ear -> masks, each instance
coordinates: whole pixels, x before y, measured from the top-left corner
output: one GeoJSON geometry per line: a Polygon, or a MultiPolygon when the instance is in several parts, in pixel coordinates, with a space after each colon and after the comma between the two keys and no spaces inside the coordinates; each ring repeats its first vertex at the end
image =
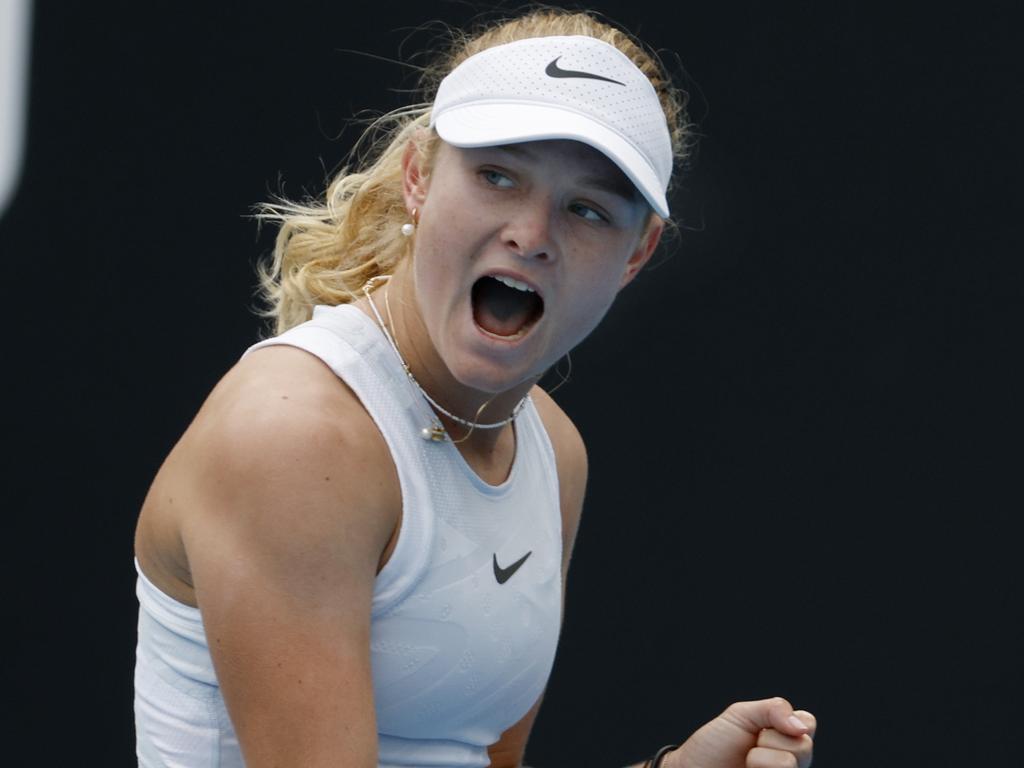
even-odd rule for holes
{"type": "Polygon", "coordinates": [[[634,251],[627,262],[620,286],[620,290],[629,284],[650,259],[657,247],[665,227],[664,220],[652,213],[643,233],[634,251]]]}
{"type": "Polygon", "coordinates": [[[403,195],[406,206],[410,213],[415,209],[422,208],[426,197],[429,180],[429,169],[425,164],[425,160],[421,147],[421,143],[425,138],[422,131],[417,131],[410,139],[405,147],[402,160],[403,178],[403,195]]]}

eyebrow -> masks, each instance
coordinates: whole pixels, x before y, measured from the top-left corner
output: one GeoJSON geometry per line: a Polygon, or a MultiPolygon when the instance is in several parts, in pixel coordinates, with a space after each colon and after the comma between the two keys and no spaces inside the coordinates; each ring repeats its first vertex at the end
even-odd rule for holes
{"type": "Polygon", "coordinates": [[[582,184],[594,187],[606,192],[623,198],[630,203],[639,202],[642,198],[637,188],[622,172],[613,176],[602,175],[598,176],[587,176],[580,180],[582,184]]]}
{"type": "MultiPolygon", "coordinates": [[[[578,179],[580,183],[620,197],[631,203],[639,202],[643,199],[637,188],[619,168],[609,159],[608,161],[615,172],[607,174],[588,175],[578,179]]],[[[539,161],[537,154],[530,148],[529,143],[501,144],[491,148],[514,155],[518,155],[534,161],[539,161]]]]}

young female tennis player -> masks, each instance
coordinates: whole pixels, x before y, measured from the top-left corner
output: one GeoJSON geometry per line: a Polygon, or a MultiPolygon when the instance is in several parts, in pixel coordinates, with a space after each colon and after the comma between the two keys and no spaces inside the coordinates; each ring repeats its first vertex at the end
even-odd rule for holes
{"type": "MultiPolygon", "coordinates": [[[[666,192],[686,131],[680,103],[656,59],[626,34],[587,15],[544,10],[489,27],[456,45],[426,106],[406,110],[363,168],[340,173],[321,203],[268,208],[282,228],[263,281],[279,335],[253,346],[217,386],[159,472],[141,511],[136,541],[140,611],[136,682],[137,752],[142,766],[509,766],[518,766],[556,654],[566,573],[583,502],[587,466],[583,442],[569,419],[536,384],[543,373],[591,332],[655,250],[669,214],[666,192]]],[[[779,698],[735,704],[679,745],[654,751],[648,762],[666,768],[807,768],[816,721],[779,698]]]]}

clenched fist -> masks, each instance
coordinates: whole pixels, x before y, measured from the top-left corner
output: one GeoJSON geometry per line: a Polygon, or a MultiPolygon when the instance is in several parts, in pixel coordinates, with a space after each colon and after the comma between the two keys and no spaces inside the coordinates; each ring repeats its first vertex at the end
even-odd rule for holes
{"type": "Polygon", "coordinates": [[[662,762],[662,768],[808,768],[811,762],[816,721],[813,715],[805,711],[794,711],[789,702],[780,697],[732,704],[720,715],[699,729],[678,749],[670,753],[662,762]]]}

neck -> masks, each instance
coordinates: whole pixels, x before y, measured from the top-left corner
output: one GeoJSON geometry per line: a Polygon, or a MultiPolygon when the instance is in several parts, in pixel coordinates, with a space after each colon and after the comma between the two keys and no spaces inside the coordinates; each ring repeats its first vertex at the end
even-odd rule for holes
{"type": "MultiPolygon", "coordinates": [[[[486,392],[468,386],[457,380],[442,360],[431,340],[418,308],[411,272],[403,263],[389,280],[379,282],[371,289],[371,298],[363,296],[354,304],[378,323],[378,314],[405,364],[423,391],[441,408],[466,421],[484,425],[503,422],[515,413],[536,380],[528,380],[504,392],[486,392]]],[[[432,406],[437,417],[452,441],[457,443],[462,451],[470,450],[482,456],[489,456],[497,450],[498,446],[511,438],[511,424],[495,428],[472,428],[446,415],[442,410],[432,406]]]]}

